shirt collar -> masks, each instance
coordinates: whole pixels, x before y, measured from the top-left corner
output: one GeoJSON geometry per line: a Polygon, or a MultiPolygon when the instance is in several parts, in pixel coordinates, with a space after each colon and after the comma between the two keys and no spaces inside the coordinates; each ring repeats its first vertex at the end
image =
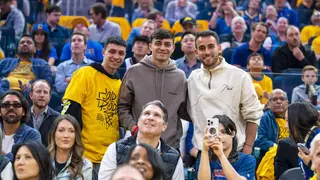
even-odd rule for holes
{"type": "MultiPolygon", "coordinates": [[[[79,64],[89,64],[89,61],[86,57],[85,55],[83,60],[82,63],[79,64]]],[[[77,64],[75,63],[74,62],[74,61],[72,57],[71,58],[71,62],[70,60],[68,64],[70,65],[73,64],[77,64]]]]}
{"type": "MultiPolygon", "coordinates": [[[[201,60],[200,62],[199,57],[197,57],[196,62],[196,64],[201,64],[201,60]]],[[[188,64],[187,58],[188,57],[184,56],[184,63],[187,64],[188,64]]]]}
{"type": "Polygon", "coordinates": [[[99,28],[100,27],[96,26],[99,31],[101,31],[106,29],[109,23],[107,19],[104,24],[99,28]]]}
{"type": "MultiPolygon", "coordinates": [[[[46,115],[48,110],[48,106],[47,106],[44,111],[41,112],[40,115],[43,114],[45,114],[46,115]]],[[[31,110],[32,115],[35,115],[33,107],[35,106],[33,106],[32,105],[31,110]]]]}
{"type": "MultiPolygon", "coordinates": [[[[159,138],[159,142],[158,145],[156,149],[160,154],[161,151],[161,142],[159,138]]],[[[138,137],[136,140],[136,144],[140,144],[138,140],[138,137]]]]}

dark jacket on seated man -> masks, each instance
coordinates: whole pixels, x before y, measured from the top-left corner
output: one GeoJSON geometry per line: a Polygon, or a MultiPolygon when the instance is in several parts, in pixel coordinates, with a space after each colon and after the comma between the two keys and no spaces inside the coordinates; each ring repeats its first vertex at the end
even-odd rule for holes
{"type": "Polygon", "coordinates": [[[312,65],[316,67],[317,65],[316,57],[314,51],[311,50],[301,45],[300,46],[299,48],[302,52],[305,58],[301,61],[298,60],[289,49],[288,44],[286,44],[275,50],[272,57],[272,71],[276,73],[281,73],[286,69],[290,68],[294,68],[301,69],[307,65],[312,65]]]}
{"type": "MultiPolygon", "coordinates": [[[[19,63],[20,59],[18,58],[7,58],[0,61],[0,93],[1,93],[10,89],[10,85],[8,80],[5,79],[16,67],[19,63]]],[[[52,76],[51,72],[50,67],[47,62],[42,59],[36,58],[31,58],[30,60],[32,64],[32,71],[34,74],[36,79],[33,80],[42,79],[43,79],[47,81],[51,86],[52,84],[52,76]]]]}

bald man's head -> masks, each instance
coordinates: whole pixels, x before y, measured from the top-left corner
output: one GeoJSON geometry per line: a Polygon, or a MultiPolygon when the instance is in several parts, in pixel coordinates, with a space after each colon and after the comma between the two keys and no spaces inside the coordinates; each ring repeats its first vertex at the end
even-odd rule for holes
{"type": "Polygon", "coordinates": [[[114,173],[113,174],[111,178],[111,180],[145,180],[145,179],[142,174],[141,174],[139,170],[130,165],[125,165],[118,167],[114,173]]]}

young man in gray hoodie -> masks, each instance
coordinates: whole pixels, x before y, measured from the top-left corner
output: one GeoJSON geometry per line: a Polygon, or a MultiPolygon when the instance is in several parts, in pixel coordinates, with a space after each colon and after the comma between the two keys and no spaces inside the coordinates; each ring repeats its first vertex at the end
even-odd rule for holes
{"type": "Polygon", "coordinates": [[[158,29],[152,34],[151,39],[150,49],[153,55],[147,56],[138,63],[130,68],[125,75],[122,82],[118,107],[120,124],[123,127],[131,131],[134,135],[138,130],[137,122],[141,112],[142,112],[142,106],[148,102],[155,100],[159,100],[168,108],[168,127],[162,135],[162,139],[169,145],[176,149],[179,149],[179,142],[182,135],[182,126],[180,118],[189,119],[185,109],[186,93],[187,88],[186,77],[183,71],[177,68],[174,61],[170,59],[170,57],[175,48],[172,33],[163,29],[158,29]]]}

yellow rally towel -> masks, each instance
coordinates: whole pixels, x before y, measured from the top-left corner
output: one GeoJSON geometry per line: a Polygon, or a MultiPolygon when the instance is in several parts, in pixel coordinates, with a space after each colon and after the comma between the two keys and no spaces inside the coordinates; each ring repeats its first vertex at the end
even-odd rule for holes
{"type": "Polygon", "coordinates": [[[257,180],[273,180],[275,179],[274,170],[274,159],[276,155],[277,151],[277,147],[276,145],[272,147],[271,147],[267,153],[265,155],[261,161],[256,172],[257,180]]]}

